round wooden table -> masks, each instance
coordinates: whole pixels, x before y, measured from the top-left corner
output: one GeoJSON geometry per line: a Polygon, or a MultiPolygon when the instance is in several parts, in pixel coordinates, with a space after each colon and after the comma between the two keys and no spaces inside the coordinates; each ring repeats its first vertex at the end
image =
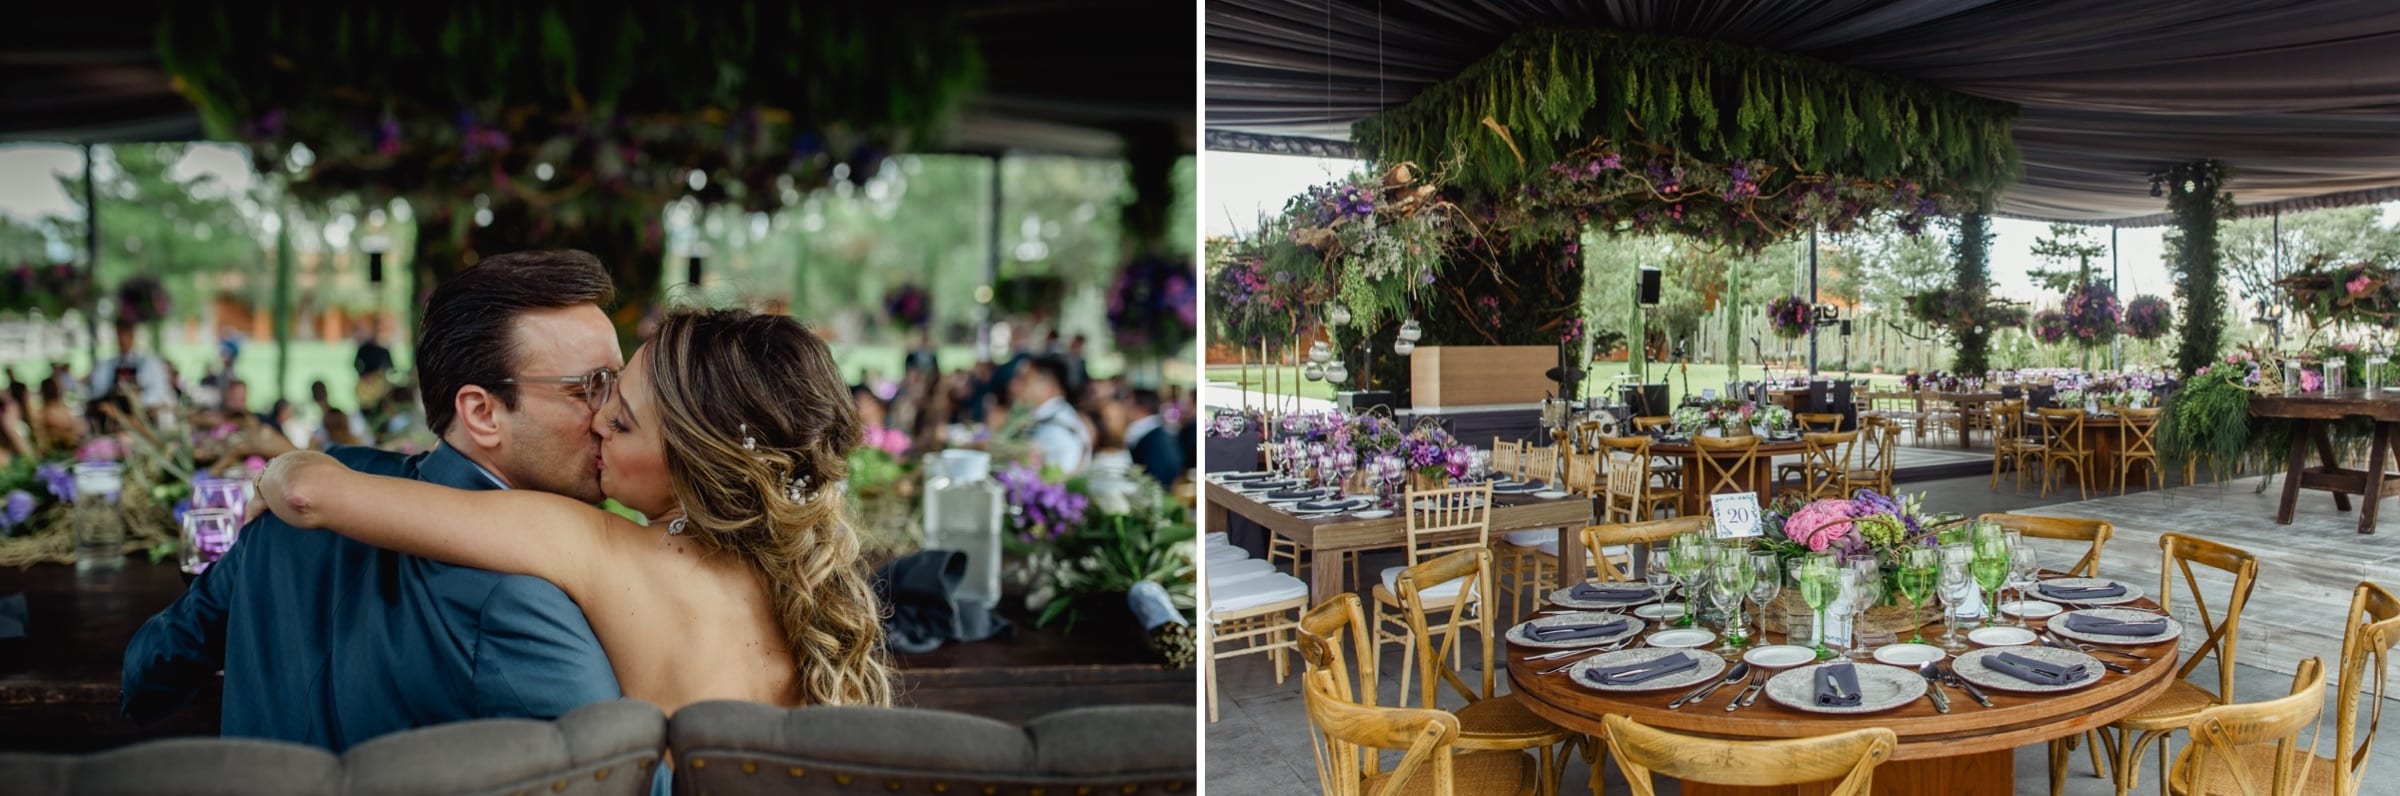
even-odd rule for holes
{"type": "MultiPolygon", "coordinates": [[[[1995,706],[1984,708],[1959,689],[1944,687],[1953,705],[1950,714],[1940,714],[1926,697],[1889,711],[1860,716],[1838,716],[1797,711],[1761,696],[1754,705],[1727,713],[1723,708],[1739,694],[1741,684],[1727,684],[1706,699],[1673,711],[1665,706],[1691,688],[1639,694],[1604,693],[1573,684],[1567,671],[1538,675],[1567,661],[1527,661],[1525,657],[1547,651],[1506,644],[1510,685],[1535,712],[1568,729],[1597,737],[1603,734],[1603,715],[1628,715],[1640,723],[1680,733],[1734,739],[1768,739],[1816,736],[1866,727],[1887,727],[1898,733],[1900,745],[1892,758],[1877,769],[1873,793],[1894,795],[2006,796],[2014,791],[2013,750],[2101,727],[2129,714],[2167,689],[2179,655],[2175,641],[2125,649],[2154,659],[2146,664],[2112,655],[2094,657],[2130,668],[2129,675],[2106,671],[2099,684],[2057,695],[2024,695],[1985,689],[1995,706]]],[[[1831,783],[1788,788],[1746,788],[1686,782],[1682,793],[1689,795],[1821,794],[1831,783]]],[[[2156,602],[2146,599],[2127,606],[2156,609],[2156,602]]],[[[1941,627],[1937,621],[1926,630],[1928,639],[1941,627]]]]}
{"type": "MultiPolygon", "coordinates": [[[[1705,516],[1709,511],[1709,485],[1701,474],[1699,459],[1705,454],[1730,466],[1742,455],[1737,452],[1711,452],[1704,454],[1698,446],[1688,442],[1659,442],[1652,444],[1650,451],[1655,456],[1677,457],[1683,460],[1682,491],[1679,516],[1705,516]]],[[[1800,454],[1806,451],[1805,441],[1797,438],[1783,442],[1761,437],[1751,462],[1735,472],[1734,478],[1745,490],[1758,492],[1762,506],[1775,497],[1774,456],[1800,454]]]]}

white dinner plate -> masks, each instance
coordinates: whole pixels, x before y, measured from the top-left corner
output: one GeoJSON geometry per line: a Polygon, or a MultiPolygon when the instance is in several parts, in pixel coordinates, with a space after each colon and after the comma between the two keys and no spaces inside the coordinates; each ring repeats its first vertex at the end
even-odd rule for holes
{"type": "Polygon", "coordinates": [[[2099,682],[2105,672],[2102,664],[2098,659],[2080,652],[2041,646],[1986,648],[1963,653],[1953,662],[1953,669],[1959,677],[1975,685],[1995,690],[2030,693],[2064,692],[2083,688],[2099,682]],[[2085,673],[2082,679],[2062,685],[2036,684],[2002,673],[1983,664],[1983,659],[2002,652],[2006,652],[2052,664],[2082,664],[2085,673]]]}
{"type": "Polygon", "coordinates": [[[1645,641],[1652,647],[1668,649],[1682,649],[1695,648],[1714,642],[1717,637],[1715,633],[1701,628],[1678,628],[1661,631],[1653,634],[1645,641]]]}
{"type": "Polygon", "coordinates": [[[1861,714],[1893,709],[1907,704],[1924,694],[1928,682],[1915,672],[1888,666],[1831,661],[1822,664],[1791,669],[1778,674],[1767,680],[1765,695],[1781,705],[1806,712],[1838,714],[1861,714]],[[1814,678],[1817,670],[1830,665],[1855,665],[1861,696],[1859,705],[1835,707],[1816,704],[1814,678]]]}
{"type": "Polygon", "coordinates": [[[1641,621],[1621,614],[1605,612],[1577,612],[1539,617],[1509,628],[1504,635],[1509,643],[1525,647],[1551,649],[1567,649],[1609,645],[1642,631],[1646,625],[1641,621]],[[1621,620],[1625,626],[1620,632],[1584,638],[1544,641],[1535,639],[1530,633],[1531,628],[1602,623],[1621,620]]]}
{"type": "Polygon", "coordinates": [[[1544,490],[1531,493],[1535,497],[1546,499],[1558,499],[1568,497],[1569,493],[1565,491],[1557,490],[1544,490]]]}
{"type": "Polygon", "coordinates": [[[1810,663],[1816,660],[1813,650],[1805,646],[1783,644],[1756,647],[1743,654],[1743,660],[1757,667],[1779,669],[1810,663]]]}
{"type": "Polygon", "coordinates": [[[1993,626],[1976,629],[1968,633],[1968,638],[1972,643],[1985,647],[2019,646],[2032,643],[2036,638],[2034,632],[2028,629],[2010,626],[1993,626]]]}
{"type": "Polygon", "coordinates": [[[1386,509],[1371,509],[1355,512],[1351,515],[1360,519],[1379,519],[1389,517],[1393,515],[1393,511],[1386,509]]]}
{"type": "Polygon", "coordinates": [[[2088,643],[2116,646],[2141,646],[2169,641],[2179,637],[2182,629],[2177,620],[2148,612],[2130,609],[2090,608],[2067,612],[2051,619],[2047,627],[2061,637],[2088,643]],[[2129,636],[2082,632],[2068,626],[2068,618],[2078,615],[2137,622],[2165,619],[2165,631],[2148,636],[2129,636]]]}
{"type": "Polygon", "coordinates": [[[1947,653],[1938,647],[1927,644],[1911,643],[1900,643],[1881,646],[1872,653],[1875,660],[1890,665],[1904,667],[1914,667],[1924,662],[1939,661],[1946,657],[1947,653]]]}
{"type": "Polygon", "coordinates": [[[1690,687],[1713,680],[1722,674],[1727,665],[1722,658],[1702,652],[1671,649],[1637,648],[1599,654],[1576,663],[1569,671],[1572,680],[1580,686],[1600,691],[1619,692],[1648,692],[1690,687]],[[1684,655],[1696,659],[1696,665],[1681,672],[1637,684],[1611,685],[1594,682],[1585,675],[1589,670],[1603,666],[1613,666],[1651,661],[1673,655],[1684,655]]]}
{"type": "Polygon", "coordinates": [[[1683,605],[1660,602],[1642,605],[1634,609],[1634,615],[1642,618],[1659,621],[1680,619],[1684,614],[1686,609],[1683,605]]]}
{"type": "Polygon", "coordinates": [[[2030,593],[2038,596],[2047,601],[2087,606],[2112,605],[2131,602],[2142,599],[2144,594],[2140,587],[2133,584],[2102,578],[2058,578],[2042,582],[2042,586],[2053,585],[2064,587],[2103,586],[2114,583],[2123,587],[2124,592],[2121,596],[2086,600],[2067,600],[2054,597],[2044,592],[2041,585],[2031,589],[2030,593]]]}
{"type": "Polygon", "coordinates": [[[2020,600],[2002,603],[2000,607],[2004,614],[2027,619],[2042,619],[2056,616],[2065,609],[2054,603],[2032,600],[2020,600]]]}

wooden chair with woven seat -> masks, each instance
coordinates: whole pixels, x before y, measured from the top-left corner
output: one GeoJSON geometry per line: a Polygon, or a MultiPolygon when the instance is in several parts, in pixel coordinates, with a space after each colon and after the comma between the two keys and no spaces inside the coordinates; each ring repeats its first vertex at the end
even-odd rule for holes
{"type": "MultiPolygon", "coordinates": [[[[2380,585],[2362,582],[2354,589],[2339,667],[2333,756],[2311,755],[2290,762],[2307,766],[2291,783],[2291,796],[2361,796],[2365,791],[2366,766],[2380,721],[2391,654],[2396,642],[2400,642],[2400,598],[2380,585]],[[2359,724],[2363,695],[2367,722],[2362,734],[2359,724]]],[[[2274,770],[2284,750],[2262,744],[2240,746],[2241,765],[2254,774],[2274,770]]],[[[2235,791],[2219,787],[2210,793],[2235,791]]],[[[2321,728],[2316,739],[2324,740],[2321,728]]]]}
{"type": "Polygon", "coordinates": [[[1527,480],[1550,482],[1558,478],[1558,466],[1561,448],[1555,446],[1529,447],[1521,455],[1518,476],[1527,480]]]}
{"type": "Polygon", "coordinates": [[[1498,637],[1491,611],[1452,609],[1437,623],[1428,610],[1459,605],[1460,594],[1449,594],[1450,603],[1443,603],[1439,594],[1428,600],[1425,590],[1465,582],[1464,600],[1473,601],[1490,586],[1489,552],[1478,550],[1449,553],[1409,568],[1398,576],[1397,587],[1414,643],[1415,664],[1419,667],[1415,681],[1408,681],[1404,665],[1402,705],[1409,703],[1407,688],[1416,688],[1416,707],[1437,707],[1444,686],[1466,703],[1451,710],[1461,725],[1455,747],[1464,751],[1539,751],[1542,794],[1556,793],[1567,744],[1579,737],[1534,712],[1517,693],[1498,694],[1495,659],[1498,637]],[[1473,683],[1449,662],[1463,659],[1479,677],[1473,683]],[[1468,649],[1468,630],[1473,630],[1475,649],[1468,649]]]}
{"type": "Polygon", "coordinates": [[[1860,466],[1845,470],[1840,479],[1840,497],[1852,496],[1862,489],[1874,489],[1879,494],[1889,496],[1894,494],[1899,428],[1897,424],[1887,419],[1863,425],[1859,446],[1865,449],[1860,466]]]}
{"type": "MultiPolygon", "coordinates": [[[[1654,456],[1648,469],[1650,479],[1662,488],[1681,489],[1685,472],[1681,462],[1677,460],[1654,456]]],[[[1634,431],[1644,434],[1660,429],[1672,429],[1673,423],[1671,416],[1644,416],[1634,418],[1632,424],[1634,431]]]]}
{"type": "MultiPolygon", "coordinates": [[[[1803,434],[1810,432],[1834,432],[1845,431],[1842,427],[1847,417],[1838,413],[1794,413],[1794,422],[1803,434]]],[[[1810,488],[1806,485],[1808,468],[1813,463],[1811,457],[1804,456],[1803,462],[1779,464],[1776,471],[1775,479],[1779,492],[1790,491],[1784,487],[1788,477],[1803,481],[1803,490],[1810,488]]]]}
{"type": "Polygon", "coordinates": [[[2239,624],[2256,580],[2259,562],[2255,555],[2227,545],[2177,533],[2161,536],[2161,577],[2158,599],[2161,610],[2174,616],[2174,579],[2180,571],[2194,609],[2185,626],[2184,639],[2201,638],[2197,648],[2176,670],[2167,689],[2149,703],[2097,732],[2109,757],[2109,774],[2115,778],[2117,796],[2127,796],[2136,784],[2141,752],[2152,743],[2158,743],[2160,771],[2169,770],[2165,740],[2177,730],[2187,729],[2206,709],[2226,704],[2227,695],[2234,693],[2239,624]],[[2207,596],[2201,592],[2195,566],[2232,576],[2232,581],[2221,615],[2211,611],[2207,596]],[[2218,663],[2216,690],[2204,688],[2187,680],[2199,666],[2213,658],[2218,663]]]}
{"type": "Polygon", "coordinates": [[[1337,696],[1330,671],[1304,676],[1304,704],[1313,729],[1312,746],[1316,748],[1321,792],[1327,796],[1374,796],[1482,794],[1534,794],[1539,778],[1532,758],[1522,752],[1492,751],[1454,753],[1460,729],[1458,718],[1440,710],[1384,708],[1352,703],[1337,696]],[[1380,771],[1380,750],[1398,750],[1404,753],[1390,771],[1380,771]]]}
{"type": "MultiPolygon", "coordinates": [[[[1332,691],[1341,701],[1369,707],[1378,706],[1378,656],[1372,654],[1371,628],[1364,617],[1362,604],[1356,592],[1343,592],[1314,606],[1301,616],[1296,633],[1300,656],[1306,666],[1306,675],[1332,674],[1332,691]]],[[[1379,770],[1377,755],[1367,755],[1350,763],[1359,770],[1354,776],[1371,776],[1379,770]]],[[[1321,776],[1328,761],[1324,740],[1319,737],[1314,745],[1321,776]]]]}
{"type": "Polygon", "coordinates": [[[2040,420],[2044,445],[2041,456],[2043,475],[2040,496],[2045,498],[2052,483],[2063,474],[2057,465],[2073,464],[2078,481],[2080,498],[2088,498],[2093,452],[2087,447],[2083,433],[2084,410],[2080,409],[2062,409],[2045,408],[2035,410],[2040,420]]]}
{"type": "Polygon", "coordinates": [[[1636,547],[1664,542],[1672,537],[1705,529],[1710,524],[1710,517],[1695,516],[1636,522],[1595,524],[1582,530],[1582,542],[1600,582],[1632,582],[1638,580],[1633,573],[1636,547]]]}
{"type": "Polygon", "coordinates": [[[2192,738],[2164,779],[2167,791],[2172,794],[2219,796],[2294,796],[2305,783],[2323,776],[2317,773],[2327,763],[2313,753],[2322,733],[2313,733],[2309,748],[2299,749],[2299,733],[2315,724],[2323,711],[2325,679],[2320,659],[2312,657],[2299,662],[2289,695],[2261,702],[2224,705],[2205,709],[2192,721],[2192,738]]]}
{"type": "MultiPolygon", "coordinates": [[[[1399,600],[1398,579],[1407,570],[1440,555],[1466,550],[1489,555],[1491,490],[1489,483],[1470,487],[1407,491],[1404,496],[1406,564],[1384,569],[1372,589],[1374,654],[1379,654],[1385,644],[1397,644],[1405,650],[1414,646],[1412,631],[1407,621],[1407,607],[1399,600]]],[[[1422,583],[1419,610],[1431,613],[1458,607],[1474,608],[1472,601],[1460,602],[1466,581],[1422,583]]],[[[1401,682],[1408,682],[1413,658],[1404,656],[1401,682]]],[[[1473,600],[1480,600],[1489,593],[1489,583],[1482,583],[1473,600]]],[[[1488,575],[1488,565],[1480,573],[1488,575]]]]}
{"type": "Polygon", "coordinates": [[[1685,781],[1735,786],[1762,787],[1790,786],[1838,780],[1825,796],[1864,796],[1872,791],[1873,770],[1892,755],[1897,747],[1897,734],[1889,728],[1872,727],[1816,737],[1765,741],[1735,741],[1673,733],[1641,724],[1628,716],[1611,714],[1603,718],[1608,745],[1635,796],[1656,796],[1652,772],[1685,781]]]}
{"type": "Polygon", "coordinates": [[[1650,475],[1651,459],[1649,438],[1640,436],[1603,437],[1603,449],[1599,463],[1602,470],[1603,498],[1601,520],[1605,522],[1634,522],[1655,519],[1661,506],[1671,511],[1680,505],[1681,489],[1652,486],[1650,475]]]}
{"type": "Polygon", "coordinates": [[[1699,495],[1710,495],[1733,492],[1755,492],[1753,485],[1745,481],[1751,471],[1757,455],[1759,437],[1752,435],[1726,438],[1694,437],[1691,443],[1698,449],[1699,455],[1693,457],[1695,470],[1692,476],[1698,479],[1699,495]]]}
{"type": "Polygon", "coordinates": [[[1802,435],[1803,453],[1801,462],[1781,465],[1776,480],[1778,494],[1797,494],[1809,499],[1841,497],[1843,484],[1854,460],[1861,431],[1840,432],[1807,432],[1802,435]],[[1784,476],[1787,472],[1797,474],[1801,481],[1797,488],[1784,486],[1784,476]]]}
{"type": "Polygon", "coordinates": [[[2123,410],[2123,443],[2117,452],[2120,495],[2125,494],[2129,485],[2129,477],[2136,462],[2146,463],[2147,473],[2146,484],[2156,483],[2155,489],[2164,489],[2164,476],[2155,439],[2155,435],[2163,408],[2144,408],[2123,410]]]}
{"type": "Polygon", "coordinates": [[[2021,493],[2029,463],[2038,464],[2045,448],[2041,436],[2030,433],[2025,424],[2025,403],[2021,398],[2000,402],[1994,410],[1994,437],[1993,470],[1988,488],[1996,491],[1998,477],[2004,465],[2015,472],[2017,491],[2021,493]]]}

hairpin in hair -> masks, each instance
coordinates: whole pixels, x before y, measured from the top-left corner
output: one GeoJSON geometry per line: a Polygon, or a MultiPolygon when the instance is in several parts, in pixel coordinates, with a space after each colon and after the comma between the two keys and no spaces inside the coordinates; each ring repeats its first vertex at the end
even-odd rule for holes
{"type": "Polygon", "coordinates": [[[803,474],[796,474],[785,481],[785,495],[794,503],[804,505],[815,496],[809,489],[812,484],[812,479],[803,474]]]}
{"type": "Polygon", "coordinates": [[[742,441],[742,446],[744,450],[754,451],[758,448],[755,438],[751,436],[746,423],[741,423],[740,428],[743,436],[742,441]]]}

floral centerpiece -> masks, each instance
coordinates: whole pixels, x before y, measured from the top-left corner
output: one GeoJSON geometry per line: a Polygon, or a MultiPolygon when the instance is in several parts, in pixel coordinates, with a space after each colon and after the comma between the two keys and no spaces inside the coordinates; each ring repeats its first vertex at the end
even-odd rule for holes
{"type": "Polygon", "coordinates": [[[2056,390],[2053,394],[2053,402],[2060,408],[2078,409],[2084,407],[2087,401],[2087,394],[2083,389],[2070,387],[2056,390]]]}
{"type": "Polygon", "coordinates": [[[1769,304],[1768,313],[1771,330],[1778,338],[1795,339],[1807,335],[1814,327],[1813,307],[1804,299],[1794,294],[1774,297],[1769,304]]]}
{"type": "Polygon", "coordinates": [[[1139,472],[1127,475],[1136,484],[1130,496],[1114,493],[1093,494],[1091,478],[1062,478],[1055,467],[1037,471],[1021,466],[1004,471],[1000,478],[1018,535],[1009,542],[1011,550],[1025,557],[1018,576],[1027,589],[1026,604],[1038,627],[1065,620],[1069,632],[1091,614],[1108,610],[1112,602],[1128,606],[1144,632],[1145,644],[1177,667],[1188,666],[1195,660],[1196,644],[1191,625],[1196,607],[1196,528],[1187,509],[1139,472]]]}
{"type": "Polygon", "coordinates": [[[1189,260],[1147,255],[1129,262],[1119,274],[1107,298],[1107,316],[1119,350],[1130,355],[1156,358],[1170,356],[1190,342],[1198,320],[1193,268],[1189,260]]]}
{"type": "Polygon", "coordinates": [[[1924,513],[1921,494],[1892,497],[1869,490],[1861,490],[1851,499],[1821,499],[1809,502],[1792,499],[1779,501],[1764,514],[1769,531],[1762,538],[1763,546],[1786,559],[1809,553],[1837,551],[1846,555],[1883,554],[1912,545],[1932,544],[1925,532],[1941,519],[1924,513]]]}
{"type": "Polygon", "coordinates": [[[1425,423],[1407,433],[1393,450],[1417,476],[1419,488],[1428,488],[1440,485],[1448,479],[1464,477],[1472,464],[1475,450],[1458,442],[1447,430],[1431,423],[1425,423]]]}
{"type": "Polygon", "coordinates": [[[1677,408],[1671,415],[1676,428],[1686,433],[1718,431],[1725,436],[1738,436],[1750,434],[1753,427],[1762,422],[1774,425],[1770,412],[1781,412],[1781,422],[1788,425],[1791,420],[1789,411],[1777,406],[1762,410],[1757,403],[1733,398],[1720,398],[1699,404],[1677,408]]]}

